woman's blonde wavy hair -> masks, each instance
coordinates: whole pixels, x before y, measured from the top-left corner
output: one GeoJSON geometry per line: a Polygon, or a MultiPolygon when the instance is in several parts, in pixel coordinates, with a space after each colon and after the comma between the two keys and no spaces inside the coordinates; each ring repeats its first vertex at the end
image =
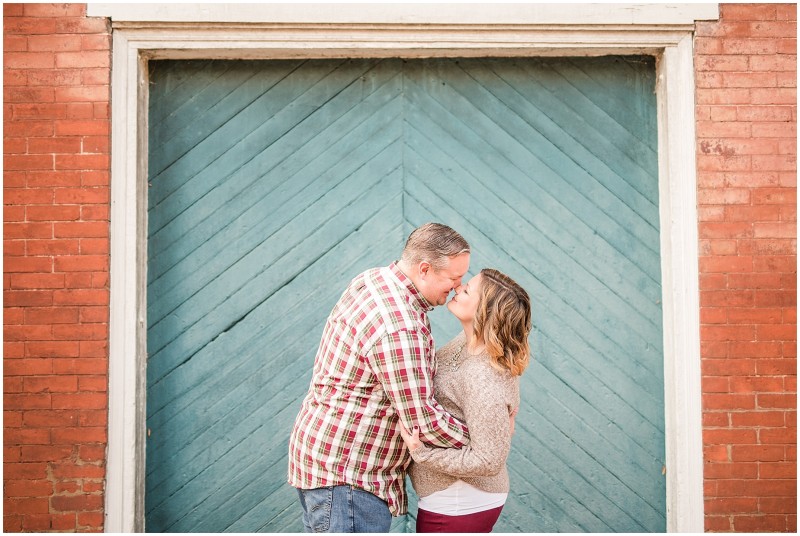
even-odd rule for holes
{"type": "Polygon", "coordinates": [[[474,335],[483,339],[487,351],[494,367],[500,370],[507,370],[516,376],[520,376],[530,362],[530,350],[528,338],[531,328],[531,309],[530,298],[526,291],[511,278],[495,269],[486,268],[481,271],[480,298],[473,326],[474,335]]]}

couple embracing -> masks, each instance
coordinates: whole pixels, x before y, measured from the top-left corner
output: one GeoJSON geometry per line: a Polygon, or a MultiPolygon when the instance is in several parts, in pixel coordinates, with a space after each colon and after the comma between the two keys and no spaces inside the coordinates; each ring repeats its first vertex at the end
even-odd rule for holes
{"type": "Polygon", "coordinates": [[[306,532],[389,532],[392,517],[407,513],[405,477],[408,472],[419,497],[416,532],[490,532],[501,512],[510,487],[506,465],[519,399],[519,378],[529,361],[528,335],[532,326],[529,294],[510,278],[495,269],[484,269],[463,285],[461,281],[469,269],[470,247],[463,237],[446,225],[430,223],[413,230],[398,261],[386,267],[371,269],[353,279],[328,317],[314,363],[313,376],[290,437],[288,483],[298,489],[306,532]],[[445,304],[465,330],[434,354],[434,343],[427,314],[436,306],[445,304]]]}

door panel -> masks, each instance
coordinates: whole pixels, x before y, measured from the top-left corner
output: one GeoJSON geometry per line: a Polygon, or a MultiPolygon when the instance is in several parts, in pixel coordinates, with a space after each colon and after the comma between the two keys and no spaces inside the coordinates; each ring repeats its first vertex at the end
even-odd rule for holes
{"type": "MultiPolygon", "coordinates": [[[[285,483],[288,434],[308,385],[313,359],[326,316],[349,280],[362,270],[395,261],[410,230],[427,221],[443,221],[463,233],[473,248],[471,275],[488,265],[510,274],[528,290],[533,300],[532,364],[522,377],[522,406],[509,464],[513,488],[496,531],[665,531],[663,368],[654,61],[646,57],[535,59],[233,61],[153,61],[150,72],[146,523],[147,531],[302,531],[297,494],[285,483]]],[[[434,334],[440,347],[461,328],[442,307],[432,313],[434,334]]],[[[410,515],[394,520],[392,531],[413,531],[416,501],[412,494],[410,515]]]]}

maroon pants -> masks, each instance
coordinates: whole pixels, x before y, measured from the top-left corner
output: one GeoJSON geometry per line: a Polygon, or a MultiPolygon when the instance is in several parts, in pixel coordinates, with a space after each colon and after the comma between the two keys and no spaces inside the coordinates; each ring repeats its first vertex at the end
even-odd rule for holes
{"type": "Polygon", "coordinates": [[[489,533],[498,519],[503,507],[501,506],[493,509],[466,515],[453,516],[430,512],[422,509],[418,510],[416,525],[416,532],[421,533],[489,533]]]}

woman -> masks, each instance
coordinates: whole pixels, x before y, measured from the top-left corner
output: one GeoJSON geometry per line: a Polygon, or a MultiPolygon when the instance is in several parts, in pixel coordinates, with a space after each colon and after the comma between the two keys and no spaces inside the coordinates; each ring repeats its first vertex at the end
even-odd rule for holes
{"type": "Polygon", "coordinates": [[[410,432],[400,423],[401,433],[414,461],[410,471],[412,483],[419,497],[416,532],[491,532],[505,502],[509,489],[509,481],[506,463],[513,431],[513,418],[519,406],[519,377],[529,363],[528,335],[531,328],[531,310],[529,295],[512,279],[496,270],[484,269],[466,284],[459,287],[447,307],[462,323],[464,331],[436,353],[437,366],[434,387],[436,399],[447,411],[467,424],[471,443],[460,449],[430,448],[421,443],[417,426],[410,432]]]}

